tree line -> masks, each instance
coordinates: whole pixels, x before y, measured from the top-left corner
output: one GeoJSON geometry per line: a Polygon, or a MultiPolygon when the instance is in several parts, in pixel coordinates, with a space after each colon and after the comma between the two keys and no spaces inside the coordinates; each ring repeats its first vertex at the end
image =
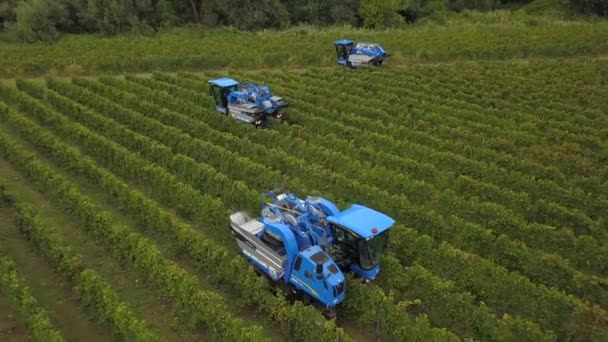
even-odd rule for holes
{"type": "MultiPolygon", "coordinates": [[[[19,41],[30,42],[43,40],[48,41],[56,39],[63,33],[88,33],[115,34],[123,32],[153,33],[166,28],[190,25],[209,27],[231,26],[241,30],[250,30],[284,28],[297,24],[328,25],[348,25],[378,29],[406,25],[424,17],[441,16],[450,11],[457,12],[468,9],[486,11],[513,7],[527,3],[532,0],[24,0],[23,0],[3,0],[0,4],[0,29],[19,41]]],[[[566,0],[576,12],[597,15],[608,15],[608,0],[566,0]]]]}

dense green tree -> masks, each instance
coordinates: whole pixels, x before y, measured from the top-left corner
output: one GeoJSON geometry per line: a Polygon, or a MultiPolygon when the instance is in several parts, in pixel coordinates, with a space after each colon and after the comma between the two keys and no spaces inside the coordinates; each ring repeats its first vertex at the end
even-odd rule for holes
{"type": "Polygon", "coordinates": [[[78,13],[76,16],[80,18],[85,30],[95,32],[99,32],[109,34],[114,34],[132,30],[145,31],[149,29],[156,30],[161,27],[176,24],[178,19],[175,13],[173,5],[170,0],[132,0],[128,1],[120,0],[67,0],[73,3],[75,9],[78,13]]]}
{"type": "Polygon", "coordinates": [[[203,13],[203,0],[172,0],[171,3],[177,20],[182,23],[191,22],[196,24],[200,24],[202,19],[203,13]]]}
{"type": "Polygon", "coordinates": [[[17,0],[3,0],[0,4],[0,31],[4,28],[7,23],[15,21],[16,15],[15,10],[17,6],[17,0]]]}
{"type": "Polygon", "coordinates": [[[571,0],[571,3],[574,8],[581,13],[600,16],[608,16],[608,0],[571,0]]]}
{"type": "Polygon", "coordinates": [[[438,22],[442,22],[447,14],[448,10],[444,0],[431,0],[424,5],[421,10],[421,15],[434,21],[438,22]]]}
{"type": "Polygon", "coordinates": [[[303,23],[308,23],[317,25],[327,23],[329,20],[329,11],[330,5],[329,1],[319,0],[288,0],[284,2],[289,15],[290,23],[294,24],[303,23]]]}
{"type": "Polygon", "coordinates": [[[324,25],[331,24],[344,24],[357,25],[359,21],[357,10],[359,5],[359,0],[282,0],[289,14],[290,24],[302,24],[324,25]]]}
{"type": "Polygon", "coordinates": [[[329,16],[331,24],[344,24],[357,25],[359,20],[357,11],[359,4],[359,0],[329,0],[329,16]]]}
{"type": "MultiPolygon", "coordinates": [[[[501,0],[447,0],[447,6],[449,10],[456,11],[460,11],[466,9],[473,9],[481,11],[488,11],[498,9],[501,5],[501,0]]],[[[506,3],[507,1],[503,1],[506,3]]]]}
{"type": "MultiPolygon", "coordinates": [[[[220,26],[230,26],[243,30],[253,30],[273,28],[283,28],[289,25],[307,24],[318,25],[346,24],[380,29],[390,27],[398,27],[425,17],[441,22],[448,12],[469,9],[488,11],[526,3],[533,0],[0,0],[0,30],[10,29],[11,36],[21,41],[50,41],[58,38],[61,33],[89,33],[116,34],[124,32],[152,33],[162,28],[193,24],[208,28],[220,26]]],[[[608,16],[608,0],[563,0],[570,2],[573,11],[589,15],[608,16]]]]}
{"type": "Polygon", "coordinates": [[[84,30],[91,32],[98,32],[110,34],[118,33],[128,29],[129,16],[128,9],[125,2],[118,0],[75,0],[74,3],[76,9],[84,30]]]}
{"type": "Polygon", "coordinates": [[[213,13],[209,13],[204,14],[208,17],[215,15],[216,24],[232,26],[246,30],[269,28],[281,28],[287,26],[289,17],[286,7],[278,0],[252,0],[244,2],[240,0],[220,0],[215,2],[215,7],[210,8],[213,13]]]}
{"type": "Polygon", "coordinates": [[[23,0],[18,2],[15,12],[16,22],[12,24],[9,28],[17,39],[23,42],[48,41],[56,40],[60,35],[57,27],[66,20],[67,16],[66,10],[61,2],[48,0],[23,0]]]}
{"type": "Polygon", "coordinates": [[[399,13],[399,12],[407,9],[410,4],[410,0],[360,0],[359,3],[358,12],[363,20],[363,26],[371,28],[379,28],[395,26],[404,22],[403,17],[399,13]]]}

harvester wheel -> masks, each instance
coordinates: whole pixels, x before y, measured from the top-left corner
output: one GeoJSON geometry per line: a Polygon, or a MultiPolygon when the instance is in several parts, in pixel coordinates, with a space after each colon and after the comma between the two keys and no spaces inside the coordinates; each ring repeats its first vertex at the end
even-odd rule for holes
{"type": "Polygon", "coordinates": [[[302,291],[301,290],[299,298],[302,303],[307,304],[305,305],[311,304],[311,297],[306,293],[302,291]]]}
{"type": "Polygon", "coordinates": [[[337,316],[337,311],[335,307],[331,307],[333,308],[325,308],[322,312],[323,315],[328,319],[337,321],[338,317],[337,316]]]}

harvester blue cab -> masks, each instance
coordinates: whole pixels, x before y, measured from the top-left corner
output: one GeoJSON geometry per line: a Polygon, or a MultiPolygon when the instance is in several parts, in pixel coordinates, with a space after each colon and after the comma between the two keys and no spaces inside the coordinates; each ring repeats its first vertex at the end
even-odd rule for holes
{"type": "Polygon", "coordinates": [[[277,195],[273,190],[263,195],[264,198],[271,198],[271,202],[263,201],[262,206],[261,217],[251,218],[247,213],[239,211],[231,214],[231,230],[243,255],[254,265],[257,270],[275,283],[280,283],[300,299],[318,305],[329,317],[335,317],[335,308],[345,299],[345,278],[343,272],[352,272],[369,282],[380,273],[380,259],[387,245],[388,233],[395,221],[386,215],[368,207],[356,204],[341,212],[336,205],[324,198],[308,196],[304,201],[290,193],[283,192],[277,195]]]}
{"type": "Polygon", "coordinates": [[[354,41],[346,39],[342,39],[334,42],[337,55],[337,64],[352,68],[356,68],[362,66],[381,66],[386,58],[391,55],[383,49],[383,47],[376,43],[371,43],[363,42],[355,45],[354,41]]]}
{"type": "Polygon", "coordinates": [[[272,95],[269,87],[248,82],[241,84],[235,80],[230,78],[225,77],[208,81],[210,94],[213,96],[217,111],[223,114],[232,116],[237,121],[253,125],[257,128],[263,128],[268,127],[268,123],[267,118],[271,117],[283,121],[285,117],[285,112],[289,104],[282,97],[272,95]]]}

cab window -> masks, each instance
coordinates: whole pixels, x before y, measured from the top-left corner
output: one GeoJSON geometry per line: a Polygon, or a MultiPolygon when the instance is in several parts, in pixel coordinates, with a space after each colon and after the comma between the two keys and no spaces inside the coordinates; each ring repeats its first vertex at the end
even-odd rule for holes
{"type": "Polygon", "coordinates": [[[301,256],[298,256],[296,259],[294,267],[295,270],[298,271],[300,270],[302,262],[302,260],[301,256]]]}

